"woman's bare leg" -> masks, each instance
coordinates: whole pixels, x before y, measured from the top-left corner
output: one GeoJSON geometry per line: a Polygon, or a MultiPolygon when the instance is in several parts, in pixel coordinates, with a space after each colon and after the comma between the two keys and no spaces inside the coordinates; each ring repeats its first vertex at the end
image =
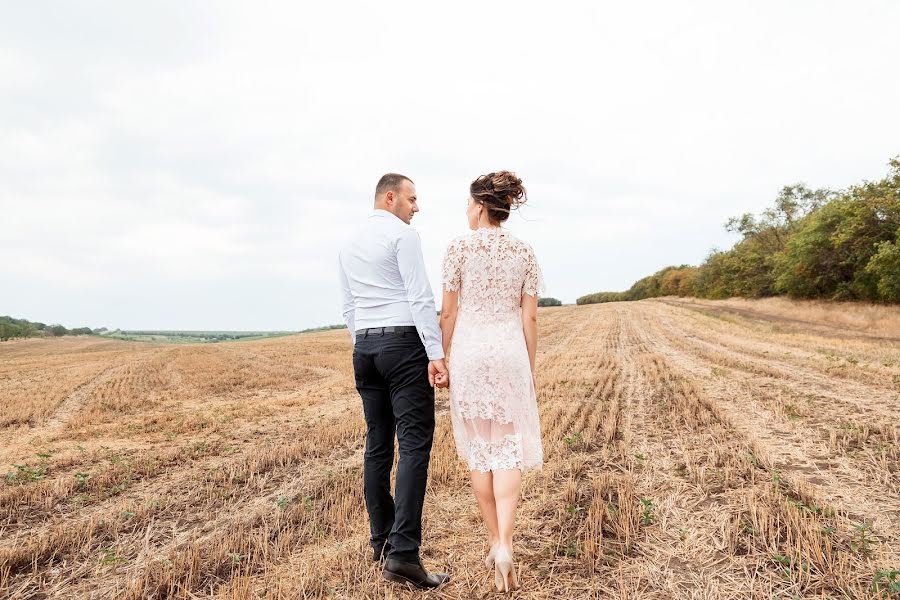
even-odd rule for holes
{"type": "Polygon", "coordinates": [[[489,546],[493,546],[499,540],[499,534],[497,516],[497,508],[494,496],[493,483],[493,475],[491,471],[483,472],[475,470],[470,472],[472,485],[481,513],[488,531],[489,540],[489,546]]]}
{"type": "Polygon", "coordinates": [[[500,470],[493,472],[493,495],[496,506],[497,522],[499,541],[508,547],[512,548],[512,538],[521,484],[521,470],[500,470]]]}
{"type": "Polygon", "coordinates": [[[497,588],[503,591],[507,591],[518,588],[518,580],[513,561],[513,551],[512,540],[517,506],[519,499],[521,483],[521,470],[499,470],[493,472],[493,489],[497,512],[497,517],[499,536],[499,542],[495,559],[496,560],[495,581],[497,588]]]}

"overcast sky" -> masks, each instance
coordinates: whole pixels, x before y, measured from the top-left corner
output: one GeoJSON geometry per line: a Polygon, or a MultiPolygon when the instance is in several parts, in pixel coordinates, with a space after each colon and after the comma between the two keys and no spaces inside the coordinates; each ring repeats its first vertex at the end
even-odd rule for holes
{"type": "Polygon", "coordinates": [[[669,264],[701,262],[713,246],[727,248],[736,240],[721,227],[730,215],[763,209],[786,183],[837,188],[884,176],[888,159],[900,153],[900,2],[508,2],[400,3],[48,2],[3,2],[0,35],[0,313],[67,326],[192,329],[290,330],[341,322],[335,258],[340,245],[370,211],[375,183],[384,171],[402,172],[416,181],[421,210],[412,223],[420,231],[433,288],[439,294],[440,261],[447,241],[466,231],[464,211],[471,179],[502,168],[517,171],[529,191],[529,203],[507,226],[534,247],[552,295],[568,303],[589,292],[626,289],[633,281],[669,264]]]}

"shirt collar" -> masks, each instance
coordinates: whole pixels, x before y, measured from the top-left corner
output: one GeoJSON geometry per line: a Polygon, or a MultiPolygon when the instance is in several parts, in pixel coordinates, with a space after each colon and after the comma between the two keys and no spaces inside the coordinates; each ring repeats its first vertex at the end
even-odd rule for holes
{"type": "Polygon", "coordinates": [[[382,209],[374,209],[370,214],[370,218],[376,217],[380,217],[393,218],[405,224],[401,219],[392,213],[386,210],[382,209]]]}

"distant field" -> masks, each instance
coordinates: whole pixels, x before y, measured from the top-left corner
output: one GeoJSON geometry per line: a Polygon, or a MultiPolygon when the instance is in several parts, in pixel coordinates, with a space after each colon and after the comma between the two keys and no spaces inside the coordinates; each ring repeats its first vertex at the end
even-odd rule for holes
{"type": "Polygon", "coordinates": [[[344,328],[344,325],[331,325],[298,331],[198,331],[176,330],[118,330],[103,335],[104,337],[129,341],[155,342],[166,343],[211,343],[227,341],[246,341],[270,338],[296,334],[344,328]]]}
{"type": "MultiPolygon", "coordinates": [[[[538,393],[546,458],[544,470],[526,475],[517,536],[517,557],[524,589],[513,597],[533,599],[810,598],[898,598],[887,591],[892,570],[900,570],[900,340],[886,324],[899,322],[900,308],[881,308],[857,317],[827,305],[663,300],[539,309],[538,393]]],[[[455,455],[445,390],[438,394],[438,423],[426,502],[424,560],[430,568],[450,571],[453,581],[438,593],[413,593],[383,582],[369,558],[361,472],[364,426],[352,375],[349,337],[344,330],[210,344],[131,343],[99,336],[13,340],[0,347],[0,598],[430,598],[491,598],[492,575],[483,567],[484,536],[464,466],[455,455]]]]}
{"type": "Polygon", "coordinates": [[[145,341],[169,343],[198,343],[248,340],[289,335],[296,333],[288,331],[280,332],[219,331],[156,331],[134,330],[121,330],[105,335],[105,337],[130,341],[145,341]]]}

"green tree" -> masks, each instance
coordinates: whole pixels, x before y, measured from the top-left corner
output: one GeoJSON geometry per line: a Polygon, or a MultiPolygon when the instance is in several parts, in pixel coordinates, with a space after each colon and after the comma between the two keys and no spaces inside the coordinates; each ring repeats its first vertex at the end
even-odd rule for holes
{"type": "Polygon", "coordinates": [[[538,306],[542,307],[557,306],[561,306],[562,302],[556,298],[548,297],[543,297],[538,299],[538,306]]]}
{"type": "Polygon", "coordinates": [[[589,304],[612,302],[629,300],[626,292],[597,292],[580,297],[576,300],[576,304],[580,305],[589,304]]]}
{"type": "Polygon", "coordinates": [[[825,189],[812,190],[801,183],[783,187],[772,206],[756,215],[749,213],[729,219],[725,225],[726,230],[740,234],[743,238],[722,256],[717,256],[716,268],[707,272],[704,281],[707,288],[711,290],[710,297],[722,298],[731,296],[758,297],[770,296],[776,293],[774,269],[777,255],[783,251],[788,240],[805,217],[829,202],[835,193],[825,189]],[[718,282],[711,281],[712,273],[723,279],[718,282]]]}
{"type": "Polygon", "coordinates": [[[876,248],[876,252],[866,266],[867,273],[874,278],[877,292],[881,300],[892,302],[900,302],[900,245],[896,242],[884,242],[879,243],[876,248]]]}
{"type": "Polygon", "coordinates": [[[641,299],[665,295],[692,295],[716,299],[734,296],[759,297],[785,293],[795,297],[900,301],[900,157],[889,161],[890,173],[882,180],[860,184],[842,192],[809,188],[802,184],[784,186],[770,207],[757,214],[748,213],[728,219],[725,228],[742,236],[729,250],[712,250],[698,269],[686,265],[667,267],[637,281],[625,292],[600,292],[580,297],[577,304],[641,299]]]}
{"type": "Polygon", "coordinates": [[[746,213],[738,217],[732,217],[725,224],[726,230],[741,234],[744,240],[755,238],[762,250],[772,254],[784,248],[787,237],[798,222],[804,217],[828,202],[834,196],[834,192],[826,189],[812,190],[800,183],[789,186],[784,186],[771,207],[764,210],[758,215],[746,213]]]}
{"type": "Polygon", "coordinates": [[[12,338],[23,337],[30,337],[37,334],[37,329],[32,322],[22,319],[17,319],[7,316],[0,316],[0,341],[5,341],[12,338]]]}
{"type": "Polygon", "coordinates": [[[883,275],[877,268],[877,264],[885,264],[886,258],[879,259],[871,270],[866,267],[883,248],[882,243],[894,241],[900,228],[900,160],[895,159],[890,162],[892,171],[885,179],[852,187],[842,194],[806,217],[776,259],[774,267],[776,290],[796,297],[877,300],[882,299],[878,287],[883,275]]]}
{"type": "Polygon", "coordinates": [[[697,268],[690,266],[683,266],[678,268],[674,268],[664,272],[660,278],[660,293],[664,296],[691,296],[695,295],[694,286],[696,280],[697,268]]]}

